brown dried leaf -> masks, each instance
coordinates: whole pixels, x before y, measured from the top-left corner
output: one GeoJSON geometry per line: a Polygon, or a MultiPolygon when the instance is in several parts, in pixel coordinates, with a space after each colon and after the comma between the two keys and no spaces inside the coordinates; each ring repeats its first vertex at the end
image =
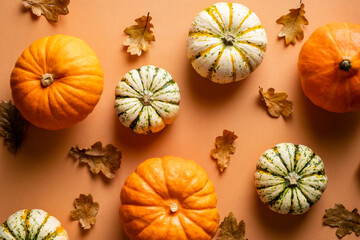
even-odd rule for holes
{"type": "Polygon", "coordinates": [[[80,194],[79,198],[75,198],[74,203],[75,209],[70,212],[72,218],[79,221],[81,225],[82,229],[90,229],[92,225],[96,224],[96,218],[95,218],[97,214],[99,209],[99,205],[97,202],[93,202],[93,198],[91,194],[87,195],[87,196],[84,194],[80,194]]]}
{"type": "Polygon", "coordinates": [[[33,14],[40,16],[42,13],[48,20],[56,22],[58,21],[58,14],[67,15],[69,12],[68,6],[70,2],[70,0],[22,0],[25,7],[25,8],[29,8],[31,9],[33,14]]]}
{"type": "Polygon", "coordinates": [[[217,136],[215,140],[215,144],[216,148],[211,150],[211,157],[216,160],[219,168],[220,172],[223,172],[226,167],[227,167],[230,160],[230,155],[235,153],[236,147],[233,145],[234,141],[239,137],[232,132],[228,130],[223,130],[223,136],[217,136]]]}
{"type": "Polygon", "coordinates": [[[286,15],[281,16],[280,18],[276,20],[276,23],[284,25],[280,31],[278,35],[278,37],[284,37],[286,45],[289,45],[290,43],[294,45],[296,41],[296,37],[298,40],[302,40],[304,37],[303,29],[303,25],[308,25],[308,21],[304,15],[305,13],[304,8],[304,4],[302,3],[300,7],[296,9],[289,9],[290,13],[286,15]]]}
{"type": "Polygon", "coordinates": [[[288,97],[287,93],[283,92],[277,92],[276,94],[274,88],[269,88],[266,93],[265,91],[264,93],[263,88],[259,88],[259,92],[261,96],[261,99],[266,102],[265,103],[268,109],[268,114],[269,112],[270,116],[278,118],[281,114],[284,117],[289,117],[293,111],[293,102],[289,100],[285,99],[288,97]]]}
{"type": "Polygon", "coordinates": [[[220,231],[220,237],[217,238],[217,240],[247,240],[245,237],[245,223],[242,219],[237,225],[237,220],[232,212],[230,212],[228,216],[224,218],[223,222],[219,225],[220,231]]]}
{"type": "Polygon", "coordinates": [[[155,27],[150,22],[152,18],[148,12],[147,16],[143,16],[135,20],[137,24],[138,25],[133,25],[125,29],[124,32],[130,36],[125,40],[123,44],[128,47],[127,52],[128,52],[132,55],[133,55],[137,54],[139,57],[142,53],[142,51],[147,51],[150,47],[150,43],[151,41],[155,41],[155,37],[151,29],[149,29],[155,27]]]}
{"type": "Polygon", "coordinates": [[[360,216],[357,209],[356,208],[351,212],[346,209],[345,208],[342,204],[335,204],[335,208],[331,209],[333,208],[326,209],[323,222],[326,225],[333,227],[337,227],[340,228],[336,231],[336,235],[340,238],[352,233],[354,231],[356,235],[356,236],[360,236],[360,216]]]}
{"type": "Polygon", "coordinates": [[[115,177],[115,173],[120,167],[121,160],[122,154],[113,144],[109,144],[102,148],[102,142],[97,142],[89,148],[85,149],[80,149],[77,145],[70,148],[69,155],[78,160],[82,163],[87,163],[89,166],[92,173],[97,174],[101,171],[106,177],[111,179],[115,177]]]}
{"type": "Polygon", "coordinates": [[[4,146],[7,146],[7,148],[10,152],[15,154],[22,143],[24,139],[24,134],[27,127],[27,121],[21,114],[11,101],[6,101],[2,100],[0,106],[0,136],[4,138],[3,141],[4,146]]]}

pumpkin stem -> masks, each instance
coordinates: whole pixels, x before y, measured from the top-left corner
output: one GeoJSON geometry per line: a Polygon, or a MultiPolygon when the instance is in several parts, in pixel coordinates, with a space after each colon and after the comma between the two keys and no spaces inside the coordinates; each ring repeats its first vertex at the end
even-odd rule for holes
{"type": "Polygon", "coordinates": [[[48,73],[46,73],[42,75],[41,78],[41,83],[43,87],[46,87],[52,84],[54,80],[53,75],[48,73]]]}
{"type": "Polygon", "coordinates": [[[147,106],[151,105],[153,99],[152,98],[152,93],[147,91],[146,90],[140,99],[139,97],[139,99],[142,104],[142,105],[147,106]]]}
{"type": "Polygon", "coordinates": [[[170,210],[172,213],[176,213],[178,209],[178,205],[176,203],[172,203],[170,206],[170,210]]]}
{"type": "Polygon", "coordinates": [[[298,185],[298,180],[302,178],[297,174],[298,173],[292,172],[287,176],[285,176],[286,182],[286,186],[289,187],[297,187],[298,185]]]}
{"type": "Polygon", "coordinates": [[[226,46],[233,46],[235,38],[232,34],[228,32],[229,33],[226,33],[224,37],[221,38],[221,39],[226,46]]]}
{"type": "Polygon", "coordinates": [[[351,64],[350,60],[346,59],[344,60],[342,60],[339,65],[340,70],[347,71],[352,67],[351,64]]]}

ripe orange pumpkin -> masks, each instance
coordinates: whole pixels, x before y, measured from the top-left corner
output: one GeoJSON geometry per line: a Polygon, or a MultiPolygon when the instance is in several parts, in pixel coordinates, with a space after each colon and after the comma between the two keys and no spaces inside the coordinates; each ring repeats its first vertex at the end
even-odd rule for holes
{"type": "Polygon", "coordinates": [[[161,158],[152,158],[145,161],[139,165],[135,171],[126,180],[120,194],[121,201],[120,212],[120,217],[124,230],[131,240],[166,240],[170,239],[183,240],[210,240],[216,233],[219,223],[219,215],[216,206],[217,200],[213,184],[204,170],[198,164],[193,161],[177,157],[168,156],[161,158]]]}
{"type": "Polygon", "coordinates": [[[298,60],[298,71],[304,93],[314,104],[328,111],[340,113],[360,110],[360,25],[352,23],[331,23],[317,29],[304,44],[300,52],[298,60]]]}
{"type": "Polygon", "coordinates": [[[38,39],[28,47],[21,55],[17,61],[11,74],[11,78],[10,82],[14,104],[28,121],[39,127],[51,130],[56,130],[68,127],[84,119],[93,109],[99,100],[103,90],[103,72],[97,56],[87,43],[80,39],[72,36],[60,35],[55,35],[38,39]]]}

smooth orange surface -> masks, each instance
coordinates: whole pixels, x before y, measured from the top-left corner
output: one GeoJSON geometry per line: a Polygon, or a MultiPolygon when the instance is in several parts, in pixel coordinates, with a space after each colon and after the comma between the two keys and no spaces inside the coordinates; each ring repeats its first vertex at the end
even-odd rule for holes
{"type": "MultiPolygon", "coordinates": [[[[70,12],[67,16],[60,16],[59,23],[49,23],[44,17],[36,18],[22,8],[21,0],[0,0],[0,99],[11,99],[11,93],[9,84],[10,74],[20,53],[38,38],[59,33],[77,36],[85,40],[96,52],[104,71],[104,92],[93,112],[83,121],[67,129],[56,131],[47,131],[30,125],[23,145],[15,157],[4,148],[0,146],[0,220],[3,221],[15,211],[26,208],[41,208],[58,218],[72,239],[105,240],[126,239],[119,220],[120,190],[125,180],[138,164],[148,158],[174,155],[194,160],[204,168],[215,185],[221,222],[231,210],[238,219],[245,219],[247,238],[255,240],[315,240],[336,239],[335,229],[322,225],[324,210],[342,202],[349,210],[360,206],[360,112],[339,114],[327,112],[313,105],[303,94],[297,74],[297,59],[301,46],[315,29],[329,22],[359,22],[360,0],[326,0],[304,1],[306,14],[310,24],[305,27],[305,39],[294,46],[285,47],[284,40],[276,38],[282,26],[275,23],[276,19],[298,5],[300,1],[278,0],[245,0],[240,2],[256,13],[262,22],[267,34],[269,43],[264,60],[257,70],[243,81],[228,85],[219,85],[201,77],[194,71],[186,56],[186,41],[189,27],[196,13],[218,1],[208,0],[137,0],[72,0],[69,6],[70,12]],[[318,203],[306,214],[299,216],[284,216],[272,212],[259,200],[254,185],[254,173],[258,157],[267,149],[281,142],[293,142],[309,146],[323,159],[329,182],[327,189],[318,203]],[[157,134],[141,136],[122,126],[115,114],[113,107],[115,86],[125,73],[146,64],[150,64],[166,69],[179,84],[182,96],[180,113],[174,123],[157,134]],[[116,145],[123,153],[122,164],[114,180],[108,180],[100,175],[91,175],[87,166],[81,165],[67,156],[70,147],[76,144],[82,147],[88,147],[98,140],[116,145]],[[122,29],[135,23],[134,18],[146,15],[149,10],[153,20],[156,42],[151,43],[151,49],[140,57],[130,56],[122,45],[126,37],[122,29]],[[259,85],[265,89],[269,87],[288,92],[289,98],[294,101],[294,113],[289,120],[270,118],[259,99],[258,89],[259,85]],[[215,162],[208,157],[216,136],[221,135],[224,128],[234,131],[239,137],[236,141],[237,150],[224,174],[219,174],[215,162]],[[89,231],[82,231],[77,221],[70,220],[70,212],[73,208],[73,201],[81,193],[91,193],[100,206],[96,225],[89,231]]],[[[357,239],[353,234],[343,239],[357,239]]]]}

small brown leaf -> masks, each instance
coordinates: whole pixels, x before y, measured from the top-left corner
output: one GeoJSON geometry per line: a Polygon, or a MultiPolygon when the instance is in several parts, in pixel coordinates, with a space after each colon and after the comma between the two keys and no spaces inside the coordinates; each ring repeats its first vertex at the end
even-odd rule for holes
{"type": "Polygon", "coordinates": [[[216,137],[215,142],[215,146],[216,148],[211,150],[211,154],[210,154],[213,159],[217,160],[217,162],[220,172],[223,172],[225,168],[227,168],[228,164],[230,160],[230,155],[235,153],[236,147],[233,145],[234,141],[239,137],[232,132],[228,130],[223,130],[223,136],[220,136],[216,137]]]}
{"type": "Polygon", "coordinates": [[[220,237],[217,238],[217,240],[247,240],[245,237],[245,223],[242,219],[237,225],[237,220],[232,212],[230,212],[228,216],[224,218],[223,222],[219,225],[220,231],[220,237]]]}
{"type": "Polygon", "coordinates": [[[148,12],[147,16],[143,16],[135,20],[137,24],[138,25],[133,25],[125,29],[124,32],[130,36],[125,40],[123,44],[128,47],[127,52],[128,52],[132,55],[136,55],[136,53],[139,57],[142,53],[142,51],[147,51],[150,47],[150,43],[151,41],[155,41],[155,37],[152,30],[149,28],[151,28],[155,27],[150,22],[152,18],[148,12]]]}
{"type": "Polygon", "coordinates": [[[326,225],[333,227],[337,227],[340,228],[336,231],[336,235],[340,238],[352,233],[353,232],[355,232],[356,236],[360,236],[360,216],[357,209],[356,208],[351,212],[346,209],[345,208],[342,204],[335,204],[335,208],[332,208],[326,209],[323,222],[326,225]]]}
{"type": "Polygon", "coordinates": [[[111,179],[115,177],[115,173],[120,167],[121,160],[122,154],[113,144],[109,144],[102,148],[102,142],[97,142],[91,146],[91,148],[84,149],[80,149],[77,145],[70,148],[69,155],[78,160],[82,163],[87,163],[89,166],[92,173],[97,174],[101,171],[106,177],[111,179]]]}
{"type": "Polygon", "coordinates": [[[58,16],[59,14],[63,15],[67,15],[69,12],[68,6],[70,2],[70,0],[22,0],[23,4],[24,4],[25,8],[29,8],[31,9],[33,14],[40,16],[42,13],[48,20],[56,22],[58,21],[58,16]]]}
{"type": "Polygon", "coordinates": [[[264,93],[263,88],[259,88],[259,92],[262,100],[266,102],[265,103],[268,109],[268,114],[269,112],[270,116],[278,118],[281,114],[284,117],[289,117],[293,111],[293,102],[289,100],[285,99],[289,96],[285,92],[281,92],[275,93],[275,92],[274,88],[269,88],[266,93],[265,91],[264,93]]]}
{"type": "Polygon", "coordinates": [[[92,225],[96,224],[96,218],[95,218],[99,210],[99,205],[97,202],[93,202],[93,198],[91,194],[87,195],[87,196],[84,194],[80,194],[79,198],[75,198],[74,203],[75,209],[70,212],[72,218],[79,221],[81,225],[82,229],[90,229],[92,225]]]}
{"type": "Polygon", "coordinates": [[[0,106],[0,136],[4,138],[3,141],[4,146],[7,146],[7,148],[10,152],[15,154],[22,143],[24,139],[24,134],[27,127],[27,121],[21,114],[11,101],[3,101],[2,99],[0,106]]]}
{"type": "Polygon", "coordinates": [[[289,9],[290,13],[286,15],[281,16],[280,18],[276,20],[276,23],[284,25],[280,31],[278,35],[279,38],[284,37],[286,45],[289,45],[290,43],[294,45],[296,41],[296,37],[298,40],[302,40],[304,37],[303,29],[303,25],[308,25],[308,21],[304,15],[305,13],[304,8],[304,4],[302,3],[300,7],[296,9],[289,9]]]}

